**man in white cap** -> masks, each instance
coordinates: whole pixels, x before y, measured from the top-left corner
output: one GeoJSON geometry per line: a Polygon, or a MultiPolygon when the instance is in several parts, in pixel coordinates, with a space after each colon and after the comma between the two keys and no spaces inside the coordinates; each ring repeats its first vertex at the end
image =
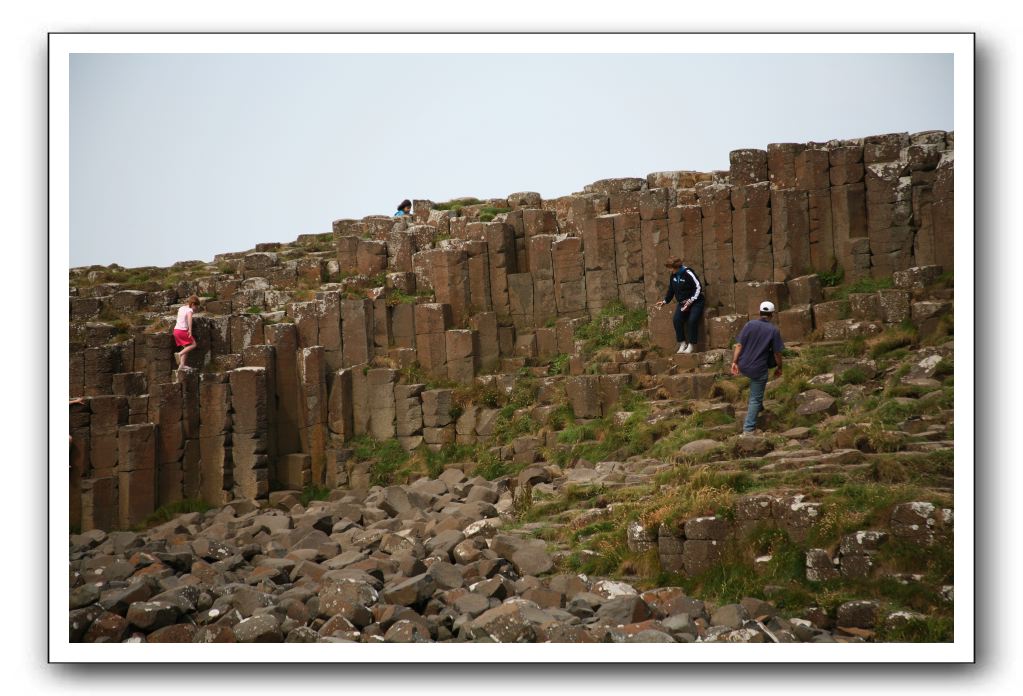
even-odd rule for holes
{"type": "Polygon", "coordinates": [[[782,352],[784,348],[779,329],[771,322],[776,307],[769,301],[765,301],[760,304],[760,319],[749,321],[742,329],[736,339],[731,366],[731,373],[737,376],[741,373],[750,378],[750,389],[747,414],[743,427],[743,434],[753,433],[757,416],[762,408],[764,395],[770,367],[775,366],[775,377],[782,377],[782,352]]]}

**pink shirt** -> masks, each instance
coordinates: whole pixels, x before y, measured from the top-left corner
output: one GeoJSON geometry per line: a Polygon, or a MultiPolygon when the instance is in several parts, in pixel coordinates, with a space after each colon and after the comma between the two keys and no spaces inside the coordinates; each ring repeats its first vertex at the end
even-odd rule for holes
{"type": "Polygon", "coordinates": [[[175,330],[189,330],[188,319],[193,313],[193,309],[188,305],[180,307],[177,314],[177,319],[175,327],[175,330]]]}

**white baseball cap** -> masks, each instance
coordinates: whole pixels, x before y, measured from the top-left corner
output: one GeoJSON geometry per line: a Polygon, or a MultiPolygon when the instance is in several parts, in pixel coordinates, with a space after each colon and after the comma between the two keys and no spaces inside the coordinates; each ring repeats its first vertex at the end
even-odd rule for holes
{"type": "Polygon", "coordinates": [[[761,313],[774,313],[775,309],[775,305],[769,301],[765,301],[760,304],[759,309],[761,313]]]}

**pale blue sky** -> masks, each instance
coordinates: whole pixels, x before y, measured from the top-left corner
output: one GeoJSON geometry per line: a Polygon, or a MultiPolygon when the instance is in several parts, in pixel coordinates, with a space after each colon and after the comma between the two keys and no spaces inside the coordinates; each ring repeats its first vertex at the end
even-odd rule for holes
{"type": "Polygon", "coordinates": [[[549,198],[572,193],[594,180],[676,169],[727,169],[729,150],[786,142],[847,138],[898,131],[953,130],[952,55],[859,54],[627,55],[348,55],[76,54],[71,57],[71,215],[70,264],[168,265],[183,259],[211,260],[216,253],[249,249],[259,242],[293,240],[298,234],[328,232],[334,219],[391,213],[402,198],[499,197],[529,189],[549,198]]]}

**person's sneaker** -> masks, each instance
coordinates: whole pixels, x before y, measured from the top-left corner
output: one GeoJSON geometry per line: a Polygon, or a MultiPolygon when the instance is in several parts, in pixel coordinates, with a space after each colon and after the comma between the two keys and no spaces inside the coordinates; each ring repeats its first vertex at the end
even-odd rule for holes
{"type": "Polygon", "coordinates": [[[691,345],[686,342],[682,342],[675,354],[679,354],[691,352],[691,345]]]}
{"type": "Polygon", "coordinates": [[[694,352],[693,351],[693,345],[688,343],[687,343],[683,345],[685,345],[685,349],[679,352],[688,353],[686,354],[694,352]]]}

